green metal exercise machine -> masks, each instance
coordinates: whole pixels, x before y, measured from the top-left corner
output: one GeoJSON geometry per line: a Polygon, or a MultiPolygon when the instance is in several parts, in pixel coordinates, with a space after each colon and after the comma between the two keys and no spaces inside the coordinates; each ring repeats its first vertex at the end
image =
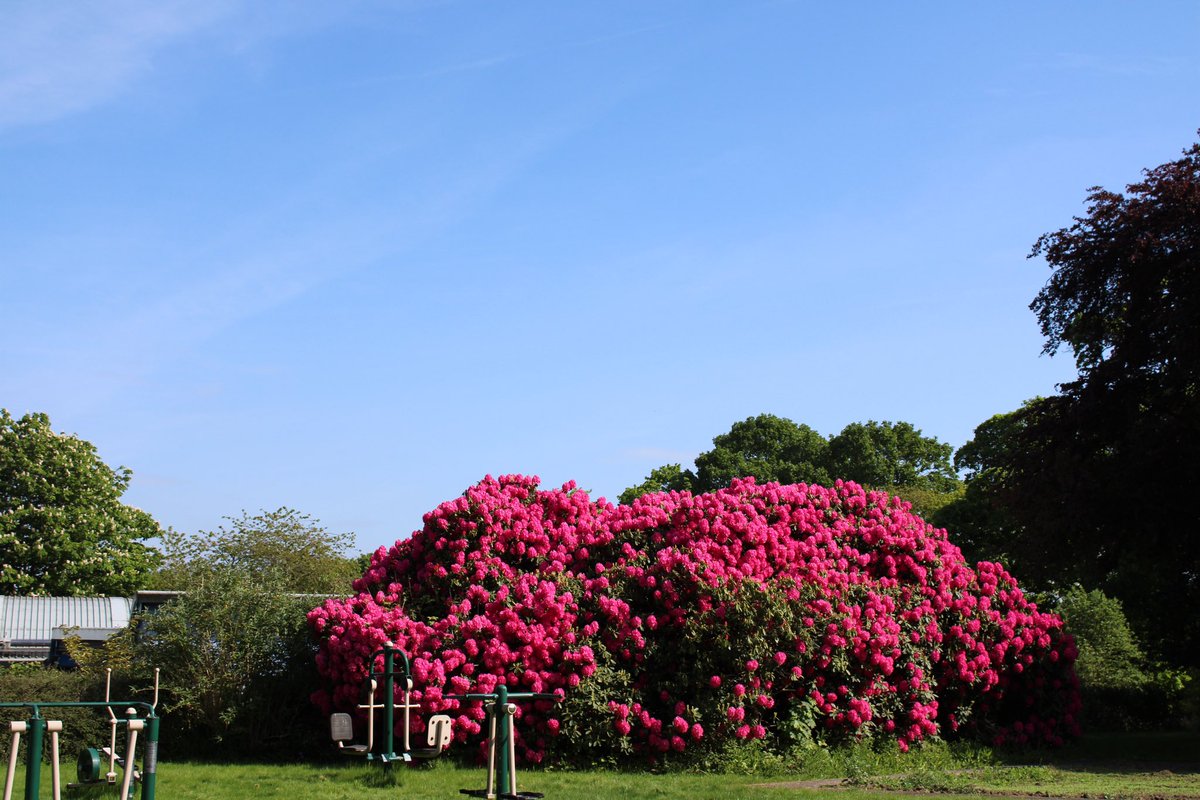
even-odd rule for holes
{"type": "Polygon", "coordinates": [[[547,700],[557,702],[562,698],[557,694],[518,692],[509,692],[506,686],[500,685],[494,693],[471,693],[460,695],[446,695],[447,699],[466,701],[483,701],[488,714],[489,736],[487,743],[488,757],[486,787],[481,790],[461,789],[462,794],[487,800],[531,800],[544,797],[541,793],[519,791],[517,787],[517,772],[513,724],[516,708],[509,700],[547,700]]]}
{"type": "Polygon", "coordinates": [[[336,713],[330,716],[330,734],[340,750],[348,755],[365,755],[366,759],[388,767],[395,762],[411,762],[416,759],[426,759],[438,756],[449,746],[452,736],[452,722],[450,716],[442,714],[431,717],[427,726],[426,747],[413,747],[411,743],[411,710],[420,707],[411,703],[412,680],[410,664],[406,654],[389,642],[369,656],[367,703],[357,706],[368,713],[367,743],[363,744],[345,744],[354,738],[352,717],[346,713],[336,713]],[[395,689],[397,678],[403,687],[403,727],[402,748],[397,752],[395,738],[395,689]],[[384,712],[384,735],[378,744],[375,738],[375,713],[378,709],[384,712]],[[380,677],[384,681],[382,704],[376,700],[380,677]],[[375,662],[379,656],[383,656],[383,670],[377,672],[375,662]]]}
{"type": "MultiPolygon", "coordinates": [[[[429,719],[425,747],[413,747],[410,740],[412,710],[420,707],[411,702],[412,679],[409,659],[405,653],[389,642],[368,657],[367,701],[357,707],[367,712],[367,742],[358,744],[346,744],[354,739],[352,717],[347,713],[334,713],[330,718],[331,735],[342,753],[360,756],[389,768],[394,762],[408,762],[439,756],[449,746],[452,738],[451,717],[442,713],[429,719]],[[403,708],[403,727],[402,748],[397,752],[395,738],[395,708],[403,708]],[[379,742],[375,738],[376,712],[382,710],[384,735],[379,742]],[[403,688],[403,703],[397,707],[395,696],[397,679],[403,688]],[[382,703],[376,700],[381,678],[383,682],[382,703]],[[376,661],[382,655],[383,670],[377,670],[376,661]]],[[[517,708],[509,700],[546,700],[556,702],[562,698],[558,694],[511,692],[500,685],[495,693],[471,693],[460,695],[445,695],[446,699],[462,701],[483,701],[489,721],[487,788],[480,790],[460,790],[464,794],[489,800],[534,800],[543,794],[517,791],[515,744],[512,722],[517,708]]]]}
{"type": "Polygon", "coordinates": [[[3,800],[11,800],[21,735],[28,735],[24,800],[38,800],[45,733],[49,733],[52,776],[52,793],[54,800],[61,800],[60,760],[58,735],[62,730],[62,721],[44,718],[43,709],[62,708],[102,708],[108,710],[112,734],[109,747],[100,750],[85,748],[78,761],[78,772],[81,783],[101,783],[116,784],[115,765],[120,764],[124,773],[120,788],[120,800],[129,800],[135,783],[141,783],[143,800],[155,800],[159,731],[160,720],[156,713],[158,689],[158,673],[156,669],[154,703],[110,700],[106,683],[106,701],[0,703],[0,708],[22,708],[31,710],[28,719],[10,722],[12,745],[5,782],[3,800]],[[143,769],[139,772],[133,764],[139,735],[145,731],[143,769]],[[116,754],[117,728],[122,726],[127,729],[127,747],[123,759],[116,754]],[[100,772],[100,751],[110,757],[109,770],[102,782],[100,772]],[[119,709],[124,711],[124,718],[116,716],[119,709]]]}

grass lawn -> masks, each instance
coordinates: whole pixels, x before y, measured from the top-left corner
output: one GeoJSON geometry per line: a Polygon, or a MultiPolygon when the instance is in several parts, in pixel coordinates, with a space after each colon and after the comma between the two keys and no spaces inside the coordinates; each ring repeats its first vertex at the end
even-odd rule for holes
{"type": "MultiPolygon", "coordinates": [[[[835,798],[839,800],[892,800],[905,795],[936,793],[945,798],[1015,796],[1075,798],[1200,798],[1200,734],[1153,734],[1092,736],[1063,751],[1002,755],[978,748],[932,745],[906,755],[862,749],[813,753],[801,763],[764,762],[755,774],[716,774],[522,770],[520,789],[544,793],[549,800],[731,799],[744,798],[835,798]]],[[[168,762],[159,765],[158,796],[164,800],[372,800],[416,800],[460,797],[459,788],[483,788],[484,770],[443,761],[422,769],[395,768],[390,778],[371,765],[349,760],[323,764],[216,764],[168,762]]],[[[41,798],[50,799],[49,768],[43,769],[41,798]]],[[[14,797],[23,797],[23,774],[17,773],[14,797]]],[[[115,797],[115,793],[89,792],[89,797],[115,797]]],[[[64,763],[64,777],[75,770],[64,763]]]]}

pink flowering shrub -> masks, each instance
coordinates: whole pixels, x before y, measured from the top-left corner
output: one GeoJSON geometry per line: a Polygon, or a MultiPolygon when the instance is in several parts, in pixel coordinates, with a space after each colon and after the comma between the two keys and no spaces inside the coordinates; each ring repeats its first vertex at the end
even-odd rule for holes
{"type": "Polygon", "coordinates": [[[664,493],[643,496],[627,507],[592,501],[572,484],[540,492],[537,477],[506,476],[486,479],[426,515],[424,529],[374,554],[351,599],[330,599],[308,615],[320,643],[317,665],[330,687],[313,698],[324,709],[352,710],[362,697],[367,655],[389,640],[409,654],[422,713],[450,713],[459,742],[482,740],[483,708],[445,698],[449,694],[495,689],[561,693],[562,703],[523,703],[518,722],[521,758],[537,763],[548,753],[592,759],[639,752],[653,758],[761,738],[780,748],[802,740],[895,739],[902,749],[927,738],[963,732],[997,743],[1056,745],[1077,733],[1078,689],[1072,665],[1077,651],[1056,617],[1036,609],[1001,565],[984,562],[972,569],[942,531],[913,516],[907,503],[842,481],[833,487],[740,482],[710,494],[664,493]]]}

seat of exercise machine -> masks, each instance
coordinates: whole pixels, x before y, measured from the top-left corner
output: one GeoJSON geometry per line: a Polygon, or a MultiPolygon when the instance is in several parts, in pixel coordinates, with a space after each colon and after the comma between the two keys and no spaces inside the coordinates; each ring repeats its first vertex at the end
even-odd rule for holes
{"type": "Polygon", "coordinates": [[[353,731],[352,720],[349,714],[338,713],[331,715],[330,724],[331,738],[338,743],[339,752],[349,755],[360,755],[368,751],[370,745],[364,744],[344,744],[353,738],[353,731]]]}
{"type": "Polygon", "coordinates": [[[442,754],[443,748],[439,746],[433,747],[423,747],[411,749],[408,754],[413,758],[418,759],[427,759],[436,757],[442,754]]]}

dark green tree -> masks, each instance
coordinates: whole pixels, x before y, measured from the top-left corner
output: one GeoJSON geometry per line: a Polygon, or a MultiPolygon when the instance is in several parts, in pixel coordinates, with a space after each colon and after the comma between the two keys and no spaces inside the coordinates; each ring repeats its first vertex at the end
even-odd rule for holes
{"type": "Polygon", "coordinates": [[[829,483],[830,476],[825,465],[827,440],[809,426],[769,414],[762,414],[733,424],[729,432],[716,436],[713,440],[714,448],[696,457],[696,491],[710,491],[727,485],[735,478],[753,476],[760,482],[775,481],[782,483],[829,483]]]}
{"type": "Polygon", "coordinates": [[[1200,509],[1191,498],[1200,479],[1200,305],[1200,143],[1185,151],[1182,158],[1150,170],[1122,194],[1093,187],[1087,199],[1087,213],[1068,227],[1039,237],[1030,255],[1044,257],[1054,274],[1031,305],[1046,337],[1045,353],[1053,355],[1065,345],[1073,353],[1079,374],[1053,397],[1039,399],[983,424],[960,454],[960,465],[973,470],[966,493],[976,524],[995,526],[977,539],[999,555],[1009,555],[1023,580],[1060,585],[1078,582],[1120,599],[1147,649],[1155,656],[1190,665],[1200,664],[1200,616],[1177,613],[1200,603],[1200,509]]]}
{"type": "Polygon", "coordinates": [[[713,448],[695,459],[695,472],[674,464],[656,468],[645,481],[622,492],[620,502],[627,503],[646,492],[684,490],[707,492],[726,486],[734,479],[751,476],[762,482],[830,484],[837,478],[854,481],[869,487],[895,492],[913,502],[919,513],[932,511],[953,499],[960,487],[950,460],[953,448],[923,434],[908,422],[853,423],[828,440],[808,426],[774,415],[762,414],[733,424],[728,432],[713,438],[713,448]]]}
{"type": "MultiPolygon", "coordinates": [[[[1026,418],[1023,412],[1043,399],[1036,398],[1025,403],[1019,411],[995,415],[975,428],[973,438],[960,447],[953,457],[956,470],[965,473],[965,486],[960,496],[938,509],[929,517],[930,521],[953,532],[954,540],[971,560],[991,560],[1003,563],[1025,579],[1046,561],[1039,547],[1028,553],[1023,545],[1030,544],[1020,521],[1009,509],[1020,499],[1010,493],[1008,484],[1009,466],[1016,459],[1026,418]]],[[[1051,542],[1042,541],[1041,546],[1050,546],[1051,542]]]]}
{"type": "Polygon", "coordinates": [[[668,464],[652,470],[649,476],[641,484],[625,489],[619,497],[619,503],[626,505],[632,503],[636,498],[649,493],[677,491],[695,491],[696,475],[690,470],[683,470],[680,464],[668,464]]]}
{"type": "Polygon", "coordinates": [[[133,474],[123,466],[113,470],[102,461],[93,445],[74,436],[55,432],[47,415],[35,412],[16,419],[0,408],[0,593],[52,595],[127,595],[142,586],[157,562],[158,552],[144,542],[162,533],[158,524],[148,513],[120,502],[133,474]]]}
{"type": "Polygon", "coordinates": [[[920,430],[908,422],[870,421],[866,423],[851,423],[829,441],[827,456],[828,470],[832,476],[845,478],[875,488],[908,487],[947,492],[955,490],[959,482],[951,461],[953,447],[934,438],[923,436],[920,430]]]}

